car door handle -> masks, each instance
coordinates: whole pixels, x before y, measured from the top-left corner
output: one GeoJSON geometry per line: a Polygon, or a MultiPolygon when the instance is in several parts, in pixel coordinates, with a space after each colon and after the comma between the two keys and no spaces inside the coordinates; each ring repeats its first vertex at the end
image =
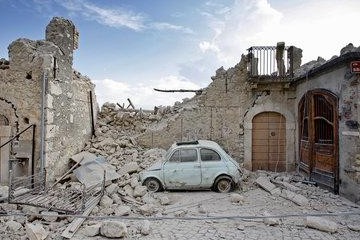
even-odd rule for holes
{"type": "Polygon", "coordinates": [[[200,165],[194,165],[194,168],[200,168],[200,165]]]}

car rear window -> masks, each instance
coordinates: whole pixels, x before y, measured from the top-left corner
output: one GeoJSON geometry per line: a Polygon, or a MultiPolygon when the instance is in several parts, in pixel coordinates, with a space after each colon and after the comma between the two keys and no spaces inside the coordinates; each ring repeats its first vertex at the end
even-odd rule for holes
{"type": "Polygon", "coordinates": [[[221,159],[220,155],[215,151],[210,149],[206,149],[204,148],[200,150],[200,154],[202,162],[203,161],[220,161],[221,159]]]}
{"type": "Polygon", "coordinates": [[[178,149],[180,150],[176,150],[170,158],[169,161],[172,162],[192,162],[197,161],[197,154],[196,149],[178,149]]]}

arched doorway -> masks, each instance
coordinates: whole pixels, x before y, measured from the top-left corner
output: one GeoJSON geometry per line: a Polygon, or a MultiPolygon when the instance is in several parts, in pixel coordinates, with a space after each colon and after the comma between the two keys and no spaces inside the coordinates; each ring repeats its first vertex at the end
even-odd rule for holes
{"type": "Polygon", "coordinates": [[[285,117],[281,114],[276,112],[263,112],[254,116],[252,123],[252,171],[261,170],[265,170],[277,172],[281,172],[286,171],[286,121],[285,117]]]}
{"type": "Polygon", "coordinates": [[[339,188],[338,167],[338,99],[334,94],[326,90],[320,89],[309,91],[302,97],[299,103],[299,155],[299,167],[309,175],[310,180],[314,181],[321,185],[330,189],[337,193],[339,188]]]}

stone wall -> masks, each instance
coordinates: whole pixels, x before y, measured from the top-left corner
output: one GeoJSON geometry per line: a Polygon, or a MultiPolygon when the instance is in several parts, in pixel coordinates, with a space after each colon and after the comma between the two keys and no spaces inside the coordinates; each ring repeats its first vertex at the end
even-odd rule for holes
{"type": "MultiPolygon", "coordinates": [[[[25,39],[18,39],[9,45],[9,63],[2,58],[0,66],[0,114],[8,119],[14,135],[31,124],[36,124],[36,136],[35,163],[37,171],[40,166],[41,121],[42,105],[43,80],[45,80],[44,108],[45,124],[45,152],[44,156],[46,169],[50,179],[63,173],[67,168],[68,158],[83,148],[86,142],[92,135],[93,118],[96,120],[96,106],[94,108],[94,118],[91,114],[90,95],[91,93],[94,105],[96,105],[94,87],[89,78],[83,76],[72,69],[73,51],[78,45],[78,33],[74,25],[71,21],[61,18],[53,18],[46,29],[46,40],[36,41],[25,39]]],[[[30,130],[19,139],[29,142],[32,137],[30,130]]]]}
{"type": "Polygon", "coordinates": [[[155,123],[142,135],[138,137],[138,141],[142,144],[147,146],[168,148],[175,141],[183,141],[199,139],[208,139],[216,141],[238,161],[243,162],[248,169],[251,169],[251,128],[252,118],[258,113],[265,111],[279,112],[286,117],[287,135],[288,139],[286,147],[289,169],[293,169],[295,156],[294,155],[294,131],[295,127],[292,109],[294,98],[293,90],[285,89],[280,85],[275,84],[261,87],[255,87],[248,81],[247,60],[245,56],[242,56],[241,61],[235,66],[227,70],[221,68],[216,71],[216,75],[212,77],[213,82],[208,87],[203,90],[201,95],[183,103],[181,112],[155,123]]]}

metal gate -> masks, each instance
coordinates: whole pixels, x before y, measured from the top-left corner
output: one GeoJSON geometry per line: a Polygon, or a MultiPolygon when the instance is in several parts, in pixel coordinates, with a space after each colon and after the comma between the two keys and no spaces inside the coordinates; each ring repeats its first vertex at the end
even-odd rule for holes
{"type": "Polygon", "coordinates": [[[338,193],[339,184],[338,171],[338,116],[337,112],[338,106],[338,100],[336,96],[330,92],[325,90],[312,90],[305,94],[300,101],[299,106],[299,145],[300,160],[299,167],[308,174],[310,180],[317,182],[319,185],[332,190],[336,193],[338,193]]]}
{"type": "Polygon", "coordinates": [[[253,126],[252,137],[252,170],[267,170],[277,172],[281,172],[286,171],[286,131],[285,127],[286,125],[286,121],[284,116],[278,113],[274,112],[264,112],[255,116],[252,121],[253,126]]]}

